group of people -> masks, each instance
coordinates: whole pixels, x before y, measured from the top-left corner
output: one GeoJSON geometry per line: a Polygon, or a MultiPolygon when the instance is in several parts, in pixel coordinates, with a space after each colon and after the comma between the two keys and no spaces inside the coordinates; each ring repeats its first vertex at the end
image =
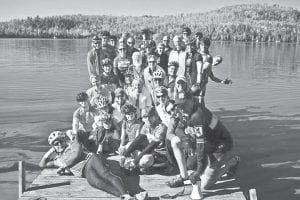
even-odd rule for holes
{"type": "MultiPolygon", "coordinates": [[[[141,34],[143,39],[138,47],[135,46],[135,38],[128,34],[123,34],[119,40],[107,31],[103,31],[100,36],[95,35],[92,39],[92,47],[87,56],[87,65],[91,87],[85,92],[80,92],[75,99],[79,105],[73,115],[72,129],[65,132],[61,131],[53,131],[48,138],[48,142],[52,147],[43,157],[40,163],[40,167],[58,167],[58,174],[71,173],[76,176],[85,177],[90,185],[94,187],[125,199],[143,199],[147,198],[147,193],[143,192],[132,196],[125,188],[121,179],[112,173],[107,165],[106,158],[112,155],[119,155],[120,169],[127,175],[145,173],[150,175],[154,168],[160,171],[176,171],[180,174],[165,183],[170,187],[182,187],[187,179],[194,185],[201,180],[202,188],[206,189],[213,185],[217,180],[206,175],[207,170],[230,176],[235,174],[239,158],[232,154],[233,141],[229,132],[221,122],[205,105],[204,99],[207,85],[209,78],[216,83],[231,84],[232,80],[226,79],[222,80],[214,76],[212,68],[222,62],[222,56],[212,56],[209,51],[211,41],[200,32],[196,32],[194,40],[190,28],[184,27],[181,34],[173,37],[173,49],[170,44],[170,36],[166,35],[158,45],[151,37],[150,29],[142,29],[141,34]],[[232,159],[236,161],[221,173],[218,171],[232,159]],[[194,170],[190,175],[187,170],[194,170]]],[[[190,196],[195,200],[201,197],[190,196]]]]}

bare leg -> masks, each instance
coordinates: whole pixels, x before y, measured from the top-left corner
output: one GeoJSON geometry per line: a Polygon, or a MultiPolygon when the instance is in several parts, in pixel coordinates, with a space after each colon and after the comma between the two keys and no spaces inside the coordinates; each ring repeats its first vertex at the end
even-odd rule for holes
{"type": "Polygon", "coordinates": [[[180,142],[181,144],[180,138],[176,136],[171,139],[171,144],[177,163],[180,173],[180,174],[182,178],[186,178],[188,177],[186,161],[182,150],[181,147],[180,142]]]}

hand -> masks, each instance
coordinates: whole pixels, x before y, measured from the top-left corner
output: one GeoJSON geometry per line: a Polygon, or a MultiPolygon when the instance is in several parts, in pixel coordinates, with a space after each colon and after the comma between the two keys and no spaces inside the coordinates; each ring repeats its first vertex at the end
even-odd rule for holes
{"type": "Polygon", "coordinates": [[[225,80],[221,81],[221,83],[226,84],[232,84],[233,83],[232,80],[231,80],[227,78],[225,80]]]}
{"type": "Polygon", "coordinates": [[[97,150],[96,154],[101,154],[103,150],[103,145],[99,145],[97,150]]]}
{"type": "Polygon", "coordinates": [[[125,146],[120,146],[118,149],[120,155],[124,155],[126,148],[125,146]]]}
{"type": "Polygon", "coordinates": [[[57,174],[60,175],[64,175],[65,173],[65,168],[64,167],[60,167],[57,171],[57,174]]]}

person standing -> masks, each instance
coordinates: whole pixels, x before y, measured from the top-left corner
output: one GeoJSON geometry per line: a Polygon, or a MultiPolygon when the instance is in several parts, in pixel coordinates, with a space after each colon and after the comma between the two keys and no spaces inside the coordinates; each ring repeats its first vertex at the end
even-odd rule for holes
{"type": "Polygon", "coordinates": [[[87,64],[89,76],[89,78],[90,82],[92,77],[97,77],[98,79],[103,70],[102,71],[101,63],[103,58],[104,60],[103,53],[101,47],[101,40],[98,36],[94,36],[92,39],[92,49],[88,52],[87,57],[87,64]]]}
{"type": "Polygon", "coordinates": [[[106,58],[110,58],[108,59],[115,60],[113,59],[117,56],[116,53],[115,48],[109,44],[110,34],[108,31],[102,31],[101,34],[102,49],[103,53],[103,57],[105,57],[102,59],[106,58]]]}

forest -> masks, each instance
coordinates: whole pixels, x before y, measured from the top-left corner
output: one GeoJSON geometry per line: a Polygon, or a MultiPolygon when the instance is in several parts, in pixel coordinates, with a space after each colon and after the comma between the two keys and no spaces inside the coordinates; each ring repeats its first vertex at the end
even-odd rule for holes
{"type": "Polygon", "coordinates": [[[75,15],[54,16],[44,17],[27,17],[27,19],[16,19],[5,22],[0,22],[0,38],[88,38],[104,30],[110,31],[110,33],[119,37],[123,34],[129,33],[137,38],[141,37],[140,31],[144,28],[148,28],[152,31],[154,39],[159,39],[166,35],[175,35],[181,33],[182,28],[186,26],[190,27],[193,33],[200,31],[205,35],[216,41],[242,41],[265,42],[300,42],[300,11],[292,8],[282,7],[278,5],[258,4],[246,4],[224,7],[213,11],[202,13],[195,13],[159,16],[143,15],[145,16],[122,16],[100,15],[83,15],[79,14],[75,15]]]}

